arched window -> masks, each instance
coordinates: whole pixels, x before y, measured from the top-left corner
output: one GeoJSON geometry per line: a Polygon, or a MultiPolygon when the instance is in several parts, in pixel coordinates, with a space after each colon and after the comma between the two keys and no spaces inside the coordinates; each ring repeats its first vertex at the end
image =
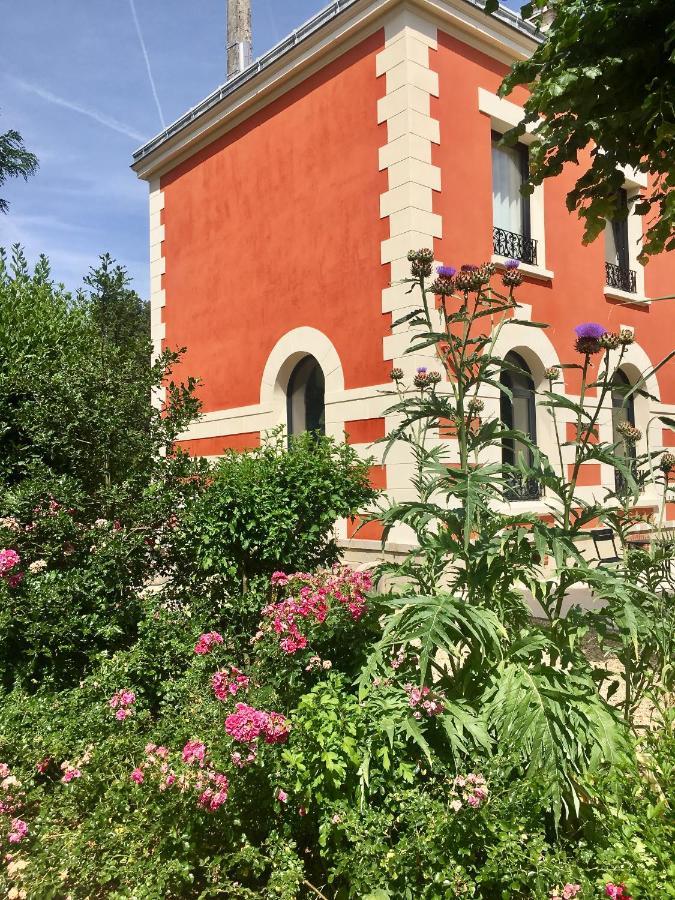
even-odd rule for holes
{"type": "MultiPolygon", "coordinates": [[[[635,426],[635,411],[633,395],[626,397],[631,386],[629,378],[623,371],[619,370],[614,377],[612,391],[612,417],[613,441],[615,445],[615,453],[620,456],[627,456],[635,460],[636,451],[634,442],[626,442],[618,427],[621,422],[627,421],[630,425],[635,426]]],[[[621,493],[626,487],[624,476],[619,470],[615,468],[615,487],[617,493],[621,493]]]]}
{"type": "Polygon", "coordinates": [[[307,431],[320,434],[325,434],[325,383],[324,374],[317,360],[312,356],[306,356],[296,365],[291,374],[288,385],[287,394],[287,408],[288,430],[289,436],[300,434],[307,431]]]}
{"type": "MultiPolygon", "coordinates": [[[[520,355],[512,351],[506,355],[505,361],[521,370],[515,372],[506,369],[502,371],[501,382],[512,394],[501,393],[501,419],[505,427],[523,432],[535,445],[537,440],[535,390],[533,379],[528,365],[520,355]]],[[[515,472],[509,478],[510,485],[506,493],[508,500],[528,500],[540,498],[540,484],[534,479],[524,479],[515,472]]],[[[502,462],[507,465],[517,465],[521,458],[527,465],[531,465],[533,461],[531,448],[525,443],[513,438],[505,438],[502,443],[502,462]]]]}

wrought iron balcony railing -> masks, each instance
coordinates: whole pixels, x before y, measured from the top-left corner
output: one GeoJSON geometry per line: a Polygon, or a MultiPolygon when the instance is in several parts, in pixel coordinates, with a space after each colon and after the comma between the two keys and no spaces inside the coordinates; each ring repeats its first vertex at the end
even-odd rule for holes
{"type": "Polygon", "coordinates": [[[539,500],[542,495],[542,491],[540,483],[534,478],[526,478],[516,473],[511,473],[506,478],[507,484],[504,494],[506,500],[510,502],[539,500]]]}
{"type": "Polygon", "coordinates": [[[606,271],[606,284],[610,287],[630,293],[637,293],[636,278],[636,273],[634,270],[608,262],[605,263],[606,271]]]}
{"type": "Polygon", "coordinates": [[[519,234],[501,228],[493,227],[493,252],[497,255],[508,258],[516,259],[528,264],[537,265],[537,241],[519,234]]]}

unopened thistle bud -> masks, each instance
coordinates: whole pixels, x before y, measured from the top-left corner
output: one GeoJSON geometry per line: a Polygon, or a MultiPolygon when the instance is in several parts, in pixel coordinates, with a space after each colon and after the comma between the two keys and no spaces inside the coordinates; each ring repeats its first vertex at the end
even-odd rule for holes
{"type": "Polygon", "coordinates": [[[616,427],[618,432],[622,435],[627,442],[634,443],[642,439],[642,432],[628,421],[623,421],[618,423],[616,427]]]}
{"type": "Polygon", "coordinates": [[[427,374],[427,382],[430,384],[438,384],[442,379],[441,374],[436,371],[432,371],[427,374]]]}
{"type": "Polygon", "coordinates": [[[403,378],[403,373],[402,369],[398,368],[393,368],[390,373],[390,379],[395,382],[400,382],[403,378]]]}
{"type": "Polygon", "coordinates": [[[484,410],[485,406],[484,402],[480,399],[475,397],[471,398],[468,404],[468,410],[470,414],[474,415],[478,415],[484,410]]]}
{"type": "Polygon", "coordinates": [[[633,331],[629,329],[622,329],[619,333],[618,337],[619,339],[619,343],[624,346],[628,346],[634,343],[634,339],[635,340],[633,331]]]}
{"type": "Polygon", "coordinates": [[[675,469],[675,454],[665,451],[661,457],[659,466],[662,471],[666,474],[668,474],[675,469]]]}
{"type": "Polygon", "coordinates": [[[612,350],[616,349],[621,344],[620,335],[616,333],[608,332],[601,337],[599,342],[601,347],[605,349],[612,350]]]}
{"type": "Polygon", "coordinates": [[[432,266],[434,257],[433,250],[426,248],[416,251],[410,251],[407,255],[408,260],[411,264],[411,271],[413,276],[417,278],[422,277],[429,277],[432,273],[432,266]]]}
{"type": "Polygon", "coordinates": [[[544,375],[548,380],[552,381],[556,381],[560,377],[561,371],[559,367],[554,366],[545,370],[544,375]]]}

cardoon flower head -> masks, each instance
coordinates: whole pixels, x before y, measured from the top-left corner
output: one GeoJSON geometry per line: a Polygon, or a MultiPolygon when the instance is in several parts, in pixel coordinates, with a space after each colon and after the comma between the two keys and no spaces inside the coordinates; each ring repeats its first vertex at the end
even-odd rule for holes
{"type": "Polygon", "coordinates": [[[603,349],[614,350],[620,345],[620,338],[618,334],[610,332],[606,332],[600,339],[600,345],[603,349]]]}
{"type": "Polygon", "coordinates": [[[601,339],[606,333],[606,328],[598,323],[588,322],[590,323],[582,323],[574,328],[577,338],[575,346],[577,351],[586,355],[591,355],[597,353],[601,350],[601,339]]]}
{"type": "Polygon", "coordinates": [[[475,397],[470,399],[468,406],[468,411],[474,415],[480,414],[484,410],[485,404],[481,399],[475,397]]]}
{"type": "Polygon", "coordinates": [[[517,270],[520,266],[520,261],[512,258],[506,261],[505,265],[505,269],[509,271],[517,270]]]}
{"type": "Polygon", "coordinates": [[[455,275],[457,271],[455,267],[449,266],[438,266],[436,271],[439,277],[445,279],[452,279],[455,275]]]}
{"type": "Polygon", "coordinates": [[[618,423],[616,427],[618,432],[622,435],[627,442],[631,443],[635,443],[642,438],[642,432],[628,421],[623,421],[618,423]]]}
{"type": "Polygon", "coordinates": [[[630,329],[622,329],[619,333],[618,337],[620,345],[627,346],[633,344],[635,340],[633,331],[630,329]]]}
{"type": "Polygon", "coordinates": [[[456,274],[456,269],[451,266],[438,266],[436,270],[438,276],[431,286],[433,293],[439,296],[451,296],[454,291],[454,277],[456,274]]]}
{"type": "Polygon", "coordinates": [[[416,251],[411,251],[406,255],[411,264],[411,272],[413,276],[417,278],[424,277],[429,277],[432,273],[432,267],[434,255],[431,249],[426,248],[416,251]]]}
{"type": "Polygon", "coordinates": [[[395,382],[400,382],[403,378],[403,373],[402,369],[398,368],[393,368],[390,373],[390,379],[395,382]]]}
{"type": "Polygon", "coordinates": [[[664,452],[661,458],[659,466],[662,471],[667,475],[675,469],[675,455],[667,451],[668,452],[664,452]]]}

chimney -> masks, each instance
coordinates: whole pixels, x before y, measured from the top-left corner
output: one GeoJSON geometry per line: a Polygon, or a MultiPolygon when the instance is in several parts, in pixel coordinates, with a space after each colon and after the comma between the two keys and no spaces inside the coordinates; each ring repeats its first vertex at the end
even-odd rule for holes
{"type": "Polygon", "coordinates": [[[251,0],[227,0],[227,76],[229,80],[249,66],[252,61],[252,25],[251,0]]]}

